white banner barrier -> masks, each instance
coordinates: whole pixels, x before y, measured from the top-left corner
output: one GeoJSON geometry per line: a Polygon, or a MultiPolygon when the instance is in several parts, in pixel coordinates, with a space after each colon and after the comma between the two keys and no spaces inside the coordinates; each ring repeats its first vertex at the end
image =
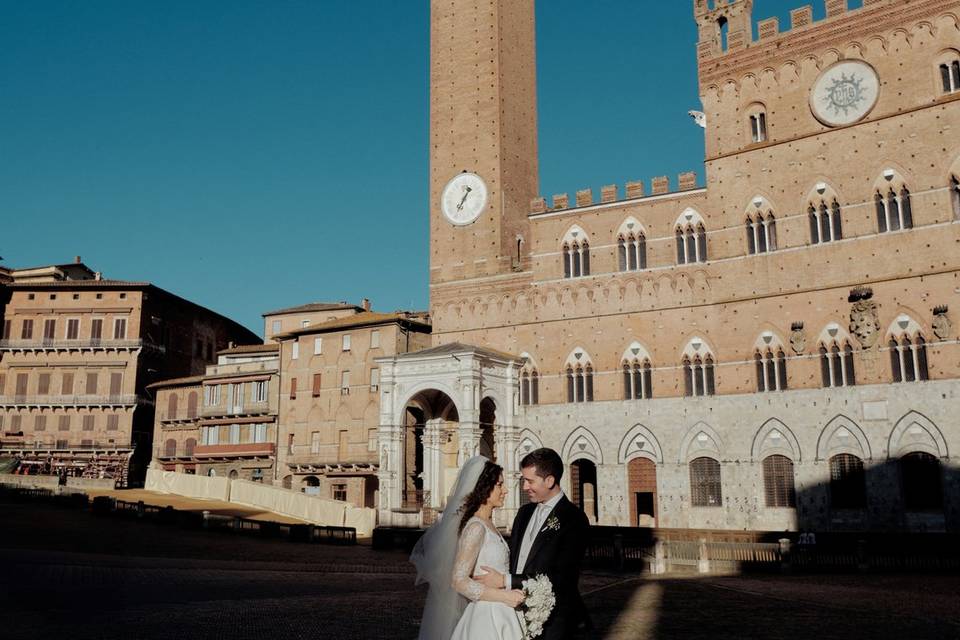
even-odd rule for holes
{"type": "Polygon", "coordinates": [[[231,488],[231,502],[261,508],[323,526],[347,526],[355,528],[358,536],[370,536],[376,524],[376,513],[374,509],[353,507],[347,503],[313,496],[306,495],[300,492],[243,480],[233,480],[231,488]]]}
{"type": "Polygon", "coordinates": [[[204,499],[220,500],[226,502],[230,502],[230,482],[229,478],[192,475],[154,469],[148,469],[145,488],[154,491],[204,499]]]}
{"type": "Polygon", "coordinates": [[[28,475],[0,474],[0,484],[22,488],[28,488],[47,489],[57,491],[59,484],[59,477],[51,475],[28,475]]]}

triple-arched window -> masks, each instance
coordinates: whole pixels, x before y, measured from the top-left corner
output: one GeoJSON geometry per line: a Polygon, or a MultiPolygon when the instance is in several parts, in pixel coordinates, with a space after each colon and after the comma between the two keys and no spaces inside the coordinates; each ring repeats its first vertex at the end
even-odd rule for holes
{"type": "Polygon", "coordinates": [[[645,237],[642,232],[638,232],[628,231],[629,232],[619,234],[617,239],[618,253],[618,263],[620,271],[633,271],[647,268],[646,241],[645,237]]]}
{"type": "Polygon", "coordinates": [[[842,239],[842,229],[841,208],[836,198],[829,203],[822,199],[818,202],[810,202],[808,209],[808,217],[812,244],[826,243],[842,239]]]}
{"type": "Polygon", "coordinates": [[[589,245],[586,240],[564,243],[562,251],[564,264],[564,278],[574,278],[589,275],[590,271],[590,260],[589,245]]]}
{"type": "Polygon", "coordinates": [[[755,353],[755,362],[758,392],[787,390],[787,379],[786,356],[782,348],[768,348],[764,351],[759,349],[755,353]]]}
{"type": "Polygon", "coordinates": [[[902,382],[923,381],[929,379],[926,350],[926,343],[922,335],[918,333],[912,338],[906,334],[899,338],[891,337],[888,344],[890,349],[891,367],[893,382],[902,382]]]}
{"type": "Polygon", "coordinates": [[[819,350],[821,370],[822,386],[826,388],[834,387],[851,386],[856,384],[853,353],[853,349],[849,341],[839,342],[833,339],[833,341],[821,343],[819,350]]]}
{"type": "Polygon", "coordinates": [[[593,369],[589,363],[585,366],[579,364],[575,365],[568,365],[566,371],[567,393],[567,401],[572,403],[575,402],[590,402],[594,400],[593,369]]]}
{"type": "Polygon", "coordinates": [[[712,355],[708,354],[704,357],[697,355],[692,357],[684,355],[682,362],[684,385],[684,394],[689,397],[715,394],[715,363],[712,355]]]}
{"type": "Polygon", "coordinates": [[[652,382],[652,367],[649,359],[645,358],[642,362],[637,359],[633,359],[632,361],[624,360],[622,364],[623,388],[624,399],[628,400],[635,399],[649,399],[653,397],[652,382]]]}
{"type": "Polygon", "coordinates": [[[748,215],[745,224],[748,253],[751,254],[766,253],[777,249],[776,220],[773,212],[768,212],[766,216],[759,212],[753,215],[748,215]]]}
{"type": "Polygon", "coordinates": [[[706,234],[704,226],[701,223],[696,225],[688,224],[684,226],[677,226],[676,232],[677,264],[686,264],[698,262],[705,262],[707,259],[706,234]]]}
{"type": "Polygon", "coordinates": [[[898,188],[894,186],[890,186],[885,189],[878,189],[874,195],[878,229],[880,233],[912,228],[913,224],[911,200],[911,195],[907,187],[903,185],[898,188]]]}

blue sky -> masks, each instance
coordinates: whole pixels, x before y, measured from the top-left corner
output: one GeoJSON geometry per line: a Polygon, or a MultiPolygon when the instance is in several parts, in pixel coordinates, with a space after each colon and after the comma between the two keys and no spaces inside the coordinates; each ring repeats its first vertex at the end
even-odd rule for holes
{"type": "MultiPolygon", "coordinates": [[[[1,0],[0,15],[0,253],[9,267],[68,262],[76,255],[109,278],[146,280],[227,315],[260,333],[262,311],[308,301],[372,299],[375,309],[427,308],[428,230],[427,188],[429,4],[426,0],[319,0],[15,1],[1,0]]],[[[547,195],[631,180],[695,170],[702,181],[703,135],[685,113],[698,107],[695,57],[696,30],[690,0],[538,0],[538,91],[541,194],[547,195]]],[[[804,0],[755,0],[754,20],[777,15],[786,26],[789,12],[804,0]]],[[[822,17],[822,2],[815,1],[815,17],[822,17]]]]}

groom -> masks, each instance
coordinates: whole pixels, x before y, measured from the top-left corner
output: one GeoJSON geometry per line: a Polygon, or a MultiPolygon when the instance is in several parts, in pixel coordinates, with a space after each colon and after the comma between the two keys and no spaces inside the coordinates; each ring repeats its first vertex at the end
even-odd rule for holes
{"type": "Polygon", "coordinates": [[[524,580],[544,573],[550,578],[556,598],[556,604],[543,630],[542,640],[557,640],[573,638],[577,627],[582,623],[590,624],[578,588],[580,566],[587,542],[589,524],[586,515],[565,497],[559,485],[563,472],[562,459],[553,449],[541,448],[531,452],[521,460],[522,487],[531,501],[519,509],[511,533],[510,575],[505,576],[486,566],[480,567],[487,574],[476,578],[488,587],[521,589],[524,580]]]}

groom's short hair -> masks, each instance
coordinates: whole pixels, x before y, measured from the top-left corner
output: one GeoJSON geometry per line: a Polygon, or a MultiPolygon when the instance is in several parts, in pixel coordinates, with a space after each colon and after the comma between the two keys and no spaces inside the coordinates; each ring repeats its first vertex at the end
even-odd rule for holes
{"type": "Polygon", "coordinates": [[[542,478],[553,476],[556,483],[559,483],[563,474],[563,463],[558,453],[552,449],[548,448],[539,448],[529,453],[522,458],[520,465],[521,469],[532,467],[536,467],[536,474],[542,478]]]}

